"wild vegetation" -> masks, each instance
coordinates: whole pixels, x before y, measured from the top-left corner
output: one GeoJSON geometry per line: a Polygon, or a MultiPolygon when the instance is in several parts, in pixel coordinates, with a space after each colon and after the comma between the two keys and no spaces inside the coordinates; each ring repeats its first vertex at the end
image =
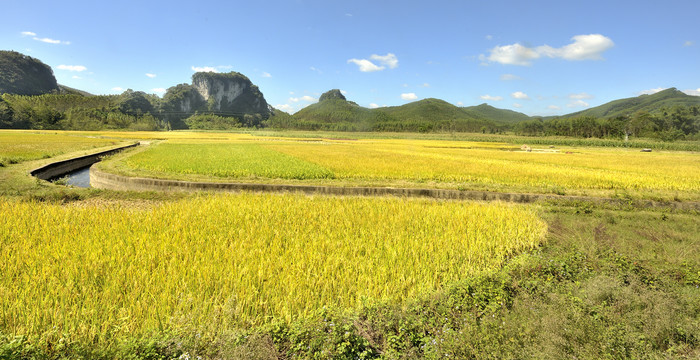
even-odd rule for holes
{"type": "Polygon", "coordinates": [[[47,94],[36,96],[27,96],[4,94],[0,96],[0,128],[14,129],[63,130],[94,130],[117,129],[140,130],[148,131],[165,129],[168,125],[159,119],[155,109],[159,100],[157,96],[129,90],[118,96],[86,96],[71,94],[47,94]]]}
{"type": "Polygon", "coordinates": [[[59,87],[50,67],[39,60],[13,51],[4,51],[0,50],[0,94],[7,93],[26,95],[37,95],[59,91],[59,87]]]}
{"type": "Polygon", "coordinates": [[[637,137],[658,138],[664,141],[674,141],[680,139],[698,139],[700,132],[700,106],[684,107],[677,106],[672,108],[660,108],[657,113],[639,112],[631,116],[622,116],[611,118],[597,118],[590,116],[585,116],[569,118],[557,118],[546,120],[539,119],[520,122],[513,127],[516,134],[534,136],[563,136],[593,138],[620,138],[637,137]]]}
{"type": "MultiPolygon", "coordinates": [[[[139,193],[71,188],[31,179],[26,171],[50,160],[27,158],[0,169],[0,359],[183,359],[316,358],[320,359],[491,358],[605,358],[692,359],[700,356],[700,224],[697,211],[639,208],[634,203],[611,205],[582,200],[550,201],[527,205],[390,198],[340,198],[283,194],[232,194],[139,193]]],[[[240,156],[286,154],[282,149],[300,151],[307,145],[323,146],[308,133],[269,133],[259,144],[246,134],[173,132],[42,133],[63,136],[76,142],[105,139],[111,141],[135,137],[154,140],[172,139],[152,148],[176,151],[178,146],[199,145],[223,157],[227,146],[240,144],[240,156]]],[[[429,139],[450,135],[393,134],[398,140],[379,140],[375,134],[359,134],[367,140],[346,140],[347,133],[316,133],[330,139],[324,146],[379,143],[391,153],[414,148],[441,154],[442,148],[419,148],[421,144],[474,147],[450,151],[493,150],[513,145],[429,139]]],[[[576,151],[597,156],[619,150],[582,147],[576,151]]],[[[62,143],[45,141],[45,151],[58,151],[62,143]]],[[[33,133],[8,131],[36,143],[33,133]]],[[[522,162],[540,161],[537,153],[522,162]]],[[[681,158],[668,162],[668,166],[681,165],[681,158]]],[[[670,173],[683,173],[689,169],[673,168],[670,173]]],[[[471,140],[496,136],[470,135],[471,140]]]]}

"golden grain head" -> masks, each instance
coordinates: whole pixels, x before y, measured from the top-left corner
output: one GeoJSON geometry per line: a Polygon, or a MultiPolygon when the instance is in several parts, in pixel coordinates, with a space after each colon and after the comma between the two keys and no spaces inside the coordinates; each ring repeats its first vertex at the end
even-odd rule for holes
{"type": "Polygon", "coordinates": [[[0,228],[2,276],[0,280],[0,303],[4,331],[28,334],[39,333],[55,328],[85,338],[106,338],[155,330],[162,324],[169,327],[196,325],[205,328],[226,328],[302,316],[324,306],[354,307],[364,300],[401,301],[475,273],[500,266],[508,254],[535,246],[542,240],[546,225],[529,209],[512,205],[380,198],[340,198],[287,195],[238,194],[197,197],[138,210],[119,206],[81,207],[12,202],[0,204],[0,217],[7,220],[0,228]]]}

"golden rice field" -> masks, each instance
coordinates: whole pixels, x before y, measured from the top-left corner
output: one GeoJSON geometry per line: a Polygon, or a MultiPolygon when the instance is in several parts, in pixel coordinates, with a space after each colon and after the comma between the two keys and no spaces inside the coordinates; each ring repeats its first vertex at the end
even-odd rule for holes
{"type": "Polygon", "coordinates": [[[453,202],[388,198],[344,198],[242,193],[191,197],[186,199],[137,208],[111,204],[73,206],[0,201],[0,330],[6,334],[63,334],[94,343],[122,337],[132,337],[151,330],[189,326],[219,332],[240,326],[266,323],[271,319],[293,319],[325,306],[354,307],[366,301],[401,301],[481,271],[499,267],[510,254],[536,246],[543,238],[547,227],[529,207],[495,203],[453,202]]]}
{"type": "Polygon", "coordinates": [[[700,189],[700,153],[659,151],[643,154],[639,149],[562,147],[554,149],[544,146],[531,152],[522,151],[519,146],[502,143],[432,140],[381,139],[347,140],[262,138],[242,134],[224,139],[174,139],[163,142],[127,158],[113,168],[125,174],[184,179],[192,175],[223,181],[293,179],[315,181],[322,178],[327,183],[421,187],[460,188],[521,192],[550,192],[585,195],[611,195],[616,192],[631,192],[643,196],[665,194],[666,196],[697,200],[700,189]]]}
{"type": "Polygon", "coordinates": [[[98,137],[93,134],[92,136],[87,136],[66,132],[36,132],[9,130],[0,130],[0,164],[9,164],[51,157],[65,153],[113,145],[123,141],[118,139],[98,137]]]}

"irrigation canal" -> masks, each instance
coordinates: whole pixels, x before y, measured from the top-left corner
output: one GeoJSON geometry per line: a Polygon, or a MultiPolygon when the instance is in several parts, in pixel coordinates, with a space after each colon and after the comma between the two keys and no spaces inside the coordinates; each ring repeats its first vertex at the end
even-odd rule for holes
{"type": "Polygon", "coordinates": [[[88,166],[68,173],[63,176],[66,178],[65,184],[77,187],[86,188],[91,188],[90,181],[90,167],[88,166]]]}

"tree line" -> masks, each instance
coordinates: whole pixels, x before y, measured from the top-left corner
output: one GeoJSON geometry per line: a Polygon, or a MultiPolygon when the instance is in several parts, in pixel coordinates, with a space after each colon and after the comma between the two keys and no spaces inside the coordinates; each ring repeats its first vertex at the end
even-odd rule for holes
{"type": "Polygon", "coordinates": [[[431,132],[483,132],[494,133],[513,132],[519,135],[532,136],[562,136],[584,138],[622,139],[632,137],[657,138],[666,141],[685,140],[700,140],[700,106],[678,106],[662,108],[654,112],[641,111],[630,115],[607,118],[584,116],[565,118],[537,118],[510,125],[498,125],[483,119],[456,118],[442,119],[439,111],[426,117],[423,113],[410,116],[403,114],[390,114],[385,111],[374,111],[356,106],[320,108],[306,115],[303,110],[293,116],[277,110],[267,120],[256,114],[233,114],[209,112],[196,112],[188,113],[174,110],[183,95],[176,92],[162,99],[157,96],[138,91],[128,90],[119,95],[84,96],[73,94],[47,94],[35,96],[4,94],[0,96],[0,128],[19,129],[82,130],[103,130],[118,129],[133,130],[212,129],[223,130],[247,127],[270,127],[284,129],[354,131],[431,132]]]}
{"type": "Polygon", "coordinates": [[[32,96],[9,94],[0,94],[0,128],[9,129],[80,130],[110,130],[115,129],[152,131],[178,129],[227,129],[259,125],[261,120],[258,114],[241,114],[237,116],[221,116],[214,114],[187,113],[180,111],[173,111],[173,106],[166,99],[162,99],[155,95],[133,90],[128,90],[119,95],[86,96],[71,94],[48,94],[32,96]]]}
{"type": "Polygon", "coordinates": [[[610,118],[598,118],[591,116],[585,116],[566,118],[536,119],[520,122],[514,125],[513,130],[517,135],[536,136],[565,136],[583,138],[623,138],[634,137],[657,138],[665,141],[684,140],[700,140],[700,106],[675,106],[670,108],[662,108],[653,113],[643,111],[627,116],[621,116],[610,118]]]}

